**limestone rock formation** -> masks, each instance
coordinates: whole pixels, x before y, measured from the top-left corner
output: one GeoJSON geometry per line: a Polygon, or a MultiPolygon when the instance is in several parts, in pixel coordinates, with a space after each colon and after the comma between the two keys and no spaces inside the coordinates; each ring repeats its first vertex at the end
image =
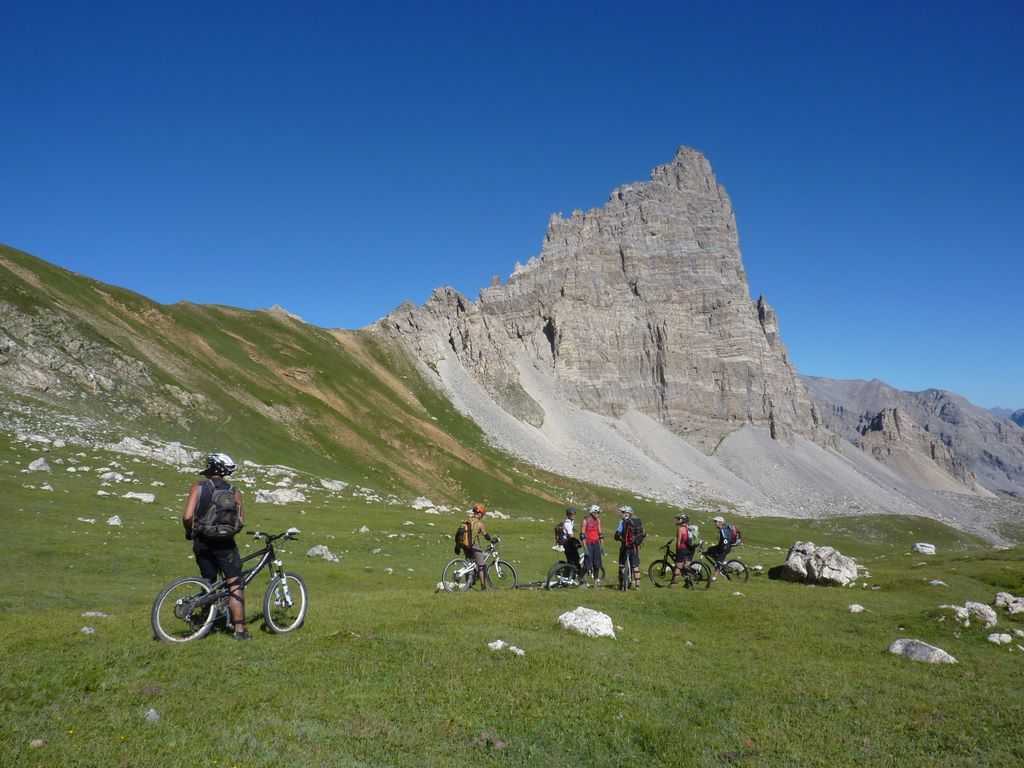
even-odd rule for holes
{"type": "Polygon", "coordinates": [[[793,434],[827,439],[779,334],[777,317],[763,297],[752,302],[739,251],[736,226],[729,197],[716,181],[707,160],[695,149],[681,148],[672,162],[654,169],[650,181],[617,188],[602,208],[551,219],[540,256],[517,270],[505,284],[484,288],[475,303],[449,288],[437,290],[422,308],[406,303],[379,322],[378,327],[400,336],[428,366],[454,357],[502,408],[522,421],[538,427],[545,419],[544,409],[523,385],[525,365],[554,379],[559,395],[585,410],[615,418],[632,411],[651,417],[709,454],[727,434],[748,423],[769,429],[773,437],[786,443],[793,434]]]}

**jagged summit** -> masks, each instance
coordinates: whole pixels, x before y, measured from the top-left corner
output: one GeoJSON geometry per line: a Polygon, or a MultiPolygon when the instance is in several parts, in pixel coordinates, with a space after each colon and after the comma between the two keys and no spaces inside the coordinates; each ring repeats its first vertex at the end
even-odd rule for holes
{"type": "Polygon", "coordinates": [[[402,337],[427,364],[453,356],[506,412],[537,427],[544,423],[543,407],[523,385],[523,364],[552,379],[560,394],[584,410],[616,417],[633,410],[649,416],[709,453],[724,437],[746,423],[765,427],[781,440],[794,433],[814,438],[819,435],[810,403],[782,343],[775,314],[764,299],[751,302],[731,202],[702,153],[684,146],[670,163],[654,168],[650,180],[617,187],[603,207],[551,218],[540,255],[514,272],[505,284],[483,288],[476,303],[447,288],[434,293],[422,308],[401,307],[382,321],[380,326],[402,337]]]}

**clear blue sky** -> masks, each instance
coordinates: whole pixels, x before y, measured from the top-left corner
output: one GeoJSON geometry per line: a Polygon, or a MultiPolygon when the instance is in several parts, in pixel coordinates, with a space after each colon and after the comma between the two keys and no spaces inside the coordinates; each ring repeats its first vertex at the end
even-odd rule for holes
{"type": "Polygon", "coordinates": [[[354,328],[373,322],[407,298],[421,304],[436,286],[451,285],[468,296],[539,252],[550,214],[600,206],[615,186],[643,179],[685,143],[704,152],[733,199],[752,295],[764,294],[778,311],[783,338],[801,372],[838,378],[879,378],[901,389],[945,388],[986,406],[1024,407],[1021,297],[1024,274],[1024,4],[1016,2],[821,3],[551,2],[539,3],[149,2],[0,2],[0,241],[81,273],[169,303],[185,299],[255,308],[279,304],[320,326],[354,328]]]}

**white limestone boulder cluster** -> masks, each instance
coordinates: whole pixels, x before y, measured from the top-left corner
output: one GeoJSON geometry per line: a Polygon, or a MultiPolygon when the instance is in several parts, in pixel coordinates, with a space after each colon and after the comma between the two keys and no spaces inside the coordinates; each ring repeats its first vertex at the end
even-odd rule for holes
{"type": "Polygon", "coordinates": [[[1006,592],[1001,592],[996,595],[994,603],[997,608],[1002,608],[1010,615],[1014,615],[1024,613],[1024,597],[1018,597],[1006,592]]]}
{"type": "Polygon", "coordinates": [[[991,606],[975,601],[968,601],[962,606],[947,604],[938,606],[940,610],[950,612],[954,621],[965,628],[971,626],[972,619],[978,622],[986,628],[993,628],[998,622],[996,611],[991,606]]]}
{"type": "Polygon", "coordinates": [[[855,581],[858,573],[857,565],[854,559],[843,555],[832,547],[826,546],[818,547],[812,542],[801,542],[797,541],[788,551],[785,563],[769,570],[770,578],[815,585],[844,587],[855,581]]]}

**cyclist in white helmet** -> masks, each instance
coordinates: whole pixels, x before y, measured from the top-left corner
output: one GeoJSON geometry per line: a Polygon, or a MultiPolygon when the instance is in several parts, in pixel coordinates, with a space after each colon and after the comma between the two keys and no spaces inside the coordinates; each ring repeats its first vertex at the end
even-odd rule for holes
{"type": "Polygon", "coordinates": [[[233,491],[239,521],[244,525],[244,508],[241,492],[223,479],[235,471],[236,465],[227,454],[218,452],[208,455],[205,469],[199,473],[207,479],[194,483],[191,488],[182,517],[186,540],[192,540],[195,559],[203,578],[212,583],[216,581],[220,572],[224,575],[230,588],[229,609],[234,629],[232,637],[236,640],[247,640],[252,638],[245,625],[244,599],[241,558],[233,537],[221,539],[208,537],[193,529],[197,517],[212,504],[215,491],[233,491]]]}

